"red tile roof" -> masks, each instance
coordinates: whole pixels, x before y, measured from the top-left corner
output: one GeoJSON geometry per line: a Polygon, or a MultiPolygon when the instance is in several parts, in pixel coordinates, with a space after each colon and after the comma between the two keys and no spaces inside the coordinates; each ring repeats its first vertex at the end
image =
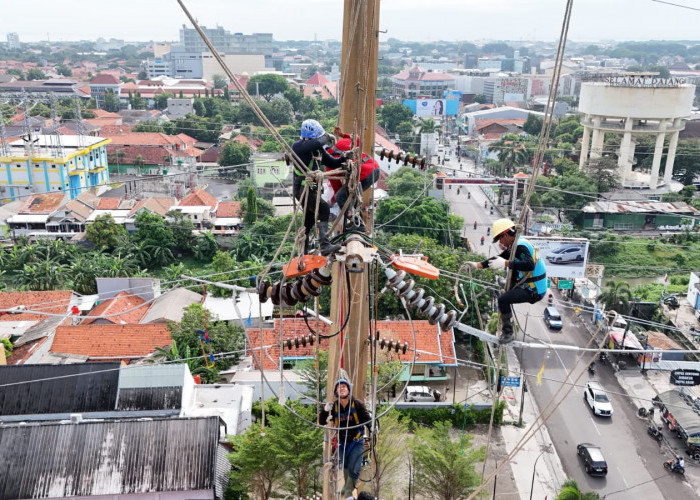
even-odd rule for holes
{"type": "Polygon", "coordinates": [[[315,86],[323,86],[329,83],[329,79],[328,81],[321,73],[317,72],[315,74],[306,81],[306,85],[315,86]]]}
{"type": "Polygon", "coordinates": [[[194,191],[178,203],[178,206],[209,206],[213,211],[219,202],[218,200],[204,190],[199,189],[194,191]]]}
{"type": "Polygon", "coordinates": [[[119,198],[109,198],[105,197],[99,199],[96,209],[101,210],[114,210],[118,209],[121,199],[119,198]]]}
{"type": "Polygon", "coordinates": [[[224,202],[220,202],[217,209],[216,216],[222,218],[227,218],[238,217],[240,213],[240,202],[236,201],[228,201],[224,202]]]}
{"type": "Polygon", "coordinates": [[[98,319],[121,325],[126,324],[138,324],[149,308],[144,305],[147,301],[137,296],[123,291],[119,293],[111,299],[105,300],[93,309],[82,322],[83,325],[92,324],[98,319]],[[107,316],[103,318],[96,317],[107,316]]]}
{"type": "Polygon", "coordinates": [[[393,76],[393,78],[402,80],[423,81],[449,81],[454,80],[453,76],[445,73],[435,72],[426,72],[415,65],[412,69],[404,70],[393,76]],[[417,73],[417,77],[409,76],[413,73],[417,73]]]}
{"type": "MultiPolygon", "coordinates": [[[[418,350],[416,362],[423,364],[436,364],[453,365],[456,361],[456,355],[454,347],[454,339],[452,331],[446,332],[441,332],[438,326],[430,325],[428,321],[413,321],[413,328],[416,336],[414,344],[411,322],[406,320],[397,321],[382,321],[378,322],[377,330],[381,333],[382,338],[397,340],[408,343],[410,349],[414,348],[418,350]]],[[[267,347],[267,352],[258,358],[263,360],[263,368],[272,370],[279,369],[280,348],[279,343],[279,320],[276,320],[274,329],[263,329],[263,346],[267,347]]],[[[284,319],[282,336],[286,339],[308,335],[309,331],[303,319],[284,319]]],[[[304,347],[294,348],[290,350],[285,349],[283,356],[296,357],[312,357],[316,348],[308,345],[304,347]]],[[[260,345],[260,337],[259,330],[250,330],[248,337],[248,344],[256,348],[260,345]]],[[[413,358],[413,352],[409,351],[405,354],[396,354],[392,352],[394,358],[409,364],[413,358]]],[[[330,326],[320,322],[320,334],[330,334],[330,326]]],[[[320,349],[328,349],[328,339],[321,339],[320,349]]],[[[315,328],[317,322],[310,323],[315,328]]]]}
{"type": "Polygon", "coordinates": [[[154,352],[156,347],[165,347],[170,345],[172,341],[170,332],[165,324],[139,324],[135,325],[102,325],[60,326],[56,331],[55,337],[50,352],[101,358],[112,358],[116,359],[147,355],[154,352]]]}
{"type": "Polygon", "coordinates": [[[113,136],[127,134],[131,133],[133,126],[125,125],[116,125],[108,124],[110,125],[99,124],[100,128],[100,135],[103,137],[108,137],[113,138],[113,136]]]}
{"type": "MultiPolygon", "coordinates": [[[[0,310],[5,310],[20,305],[26,306],[26,309],[48,314],[65,314],[69,309],[70,300],[73,295],[72,291],[28,291],[26,292],[0,292],[0,310]]],[[[47,318],[46,314],[26,313],[19,314],[10,314],[0,315],[0,321],[41,321],[47,318]]]]}
{"type": "Polygon", "coordinates": [[[102,73],[95,76],[90,82],[91,85],[117,85],[121,83],[119,79],[110,74],[102,73]]]}
{"type": "Polygon", "coordinates": [[[176,205],[177,201],[175,198],[165,197],[150,197],[138,202],[129,213],[130,216],[134,214],[143,208],[153,213],[163,216],[169,211],[172,206],[176,205]]]}
{"type": "Polygon", "coordinates": [[[13,348],[11,355],[7,359],[7,365],[17,365],[24,364],[27,358],[47,340],[49,336],[43,337],[34,342],[29,342],[23,345],[13,348]]]}
{"type": "Polygon", "coordinates": [[[62,204],[65,198],[65,193],[61,192],[62,193],[48,193],[31,195],[25,202],[19,212],[21,214],[50,214],[56,211],[62,204]]]}

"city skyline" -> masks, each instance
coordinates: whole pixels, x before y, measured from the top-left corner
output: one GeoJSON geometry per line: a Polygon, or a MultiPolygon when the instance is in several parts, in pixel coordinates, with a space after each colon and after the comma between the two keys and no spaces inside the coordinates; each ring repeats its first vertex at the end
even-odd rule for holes
{"type": "MultiPolygon", "coordinates": [[[[392,38],[427,42],[441,40],[486,41],[495,40],[530,41],[555,41],[559,36],[566,0],[494,0],[487,2],[472,0],[434,0],[428,3],[421,0],[383,0],[381,4],[380,22],[381,40],[392,38]]],[[[86,8],[84,3],[73,0],[58,2],[40,0],[34,4],[43,14],[38,18],[28,18],[23,4],[11,3],[4,7],[3,21],[0,25],[0,40],[4,41],[8,32],[17,32],[21,42],[95,40],[100,37],[122,39],[126,41],[178,41],[181,25],[192,26],[175,0],[154,0],[149,2],[121,1],[118,8],[109,11],[109,22],[105,24],[104,9],[98,13],[86,8]]],[[[231,32],[254,33],[272,33],[276,40],[341,40],[342,34],[343,1],[339,0],[306,0],[301,9],[298,4],[276,0],[259,0],[253,4],[220,0],[188,0],[184,3],[200,24],[211,28],[221,26],[231,32]]],[[[700,40],[697,29],[700,13],[689,0],[678,0],[677,5],[654,0],[588,0],[574,3],[568,39],[575,42],[607,40],[625,41],[662,40],[700,40]]]]}

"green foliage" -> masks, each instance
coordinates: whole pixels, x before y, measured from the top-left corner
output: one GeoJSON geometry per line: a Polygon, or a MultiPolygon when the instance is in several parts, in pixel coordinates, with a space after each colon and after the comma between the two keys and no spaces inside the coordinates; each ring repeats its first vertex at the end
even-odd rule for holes
{"type": "MultiPolygon", "coordinates": [[[[238,262],[234,260],[230,253],[224,251],[218,250],[213,257],[211,267],[217,275],[217,280],[221,282],[249,285],[254,276],[262,271],[263,266],[256,262],[252,262],[248,261],[238,262]]],[[[209,292],[216,297],[231,297],[233,291],[219,287],[212,287],[209,292]]]]}
{"type": "Polygon", "coordinates": [[[287,464],[274,454],[269,452],[270,440],[262,431],[261,425],[255,422],[244,433],[229,437],[234,452],[229,455],[232,466],[231,483],[241,486],[242,492],[249,492],[259,499],[269,499],[272,493],[274,485],[281,481],[284,477],[287,469],[287,464]]]}
{"type": "MultiPolygon", "coordinates": [[[[491,409],[476,410],[471,407],[466,407],[460,404],[455,404],[448,407],[442,407],[430,409],[414,408],[400,410],[401,415],[408,423],[409,429],[414,430],[419,427],[432,426],[438,422],[445,421],[451,422],[452,426],[456,428],[463,428],[464,425],[469,426],[477,424],[489,424],[491,413],[491,409]]],[[[505,408],[505,401],[499,401],[494,414],[494,423],[500,425],[503,420],[503,412],[505,408]]]]}
{"type": "Polygon", "coordinates": [[[246,225],[252,224],[258,220],[257,198],[255,192],[255,187],[250,187],[248,188],[246,208],[243,220],[246,225]]]}
{"type": "Polygon", "coordinates": [[[474,466],[485,459],[485,448],[472,449],[470,444],[472,439],[470,435],[464,436],[461,442],[452,440],[450,434],[450,421],[435,422],[433,428],[417,428],[415,436],[411,441],[410,447],[415,469],[415,485],[416,491],[420,497],[447,500],[454,500],[465,497],[475,486],[480,485],[480,477],[474,466]]]}
{"type": "Polygon", "coordinates": [[[393,102],[382,106],[379,110],[377,118],[377,123],[385,128],[386,131],[390,133],[396,133],[398,125],[403,122],[411,122],[413,118],[413,111],[399,102],[393,102]]]}
{"type": "Polygon", "coordinates": [[[281,94],[289,89],[289,84],[284,76],[273,74],[262,74],[260,75],[256,75],[250,78],[247,84],[246,89],[249,94],[253,96],[259,95],[269,102],[275,94],[281,94]]]}
{"type": "Polygon", "coordinates": [[[301,383],[304,388],[302,394],[313,401],[326,401],[327,383],[328,353],[324,350],[319,350],[318,364],[315,358],[302,360],[296,366],[295,371],[301,378],[301,383]],[[320,396],[317,395],[317,387],[320,391],[320,396]]]}
{"type": "Polygon", "coordinates": [[[432,181],[428,178],[426,178],[426,174],[418,171],[409,166],[402,167],[387,178],[387,186],[390,192],[394,193],[394,196],[399,196],[414,199],[423,194],[426,184],[430,185],[432,181]]]}
{"type": "Polygon", "coordinates": [[[189,114],[184,117],[175,120],[173,133],[178,134],[182,133],[203,142],[217,142],[220,134],[223,123],[223,118],[219,115],[209,118],[202,116],[205,111],[204,106],[198,98],[195,102],[195,107],[200,109],[201,115],[198,111],[196,115],[189,114]]]}
{"type": "Polygon", "coordinates": [[[1,340],[2,346],[4,350],[4,354],[5,358],[8,358],[11,354],[13,349],[13,345],[9,338],[4,338],[2,339],[1,340]]]}
{"type": "MultiPolygon", "coordinates": [[[[274,217],[275,213],[275,206],[271,202],[261,198],[256,198],[256,214],[255,218],[251,220],[250,224],[254,224],[255,222],[263,220],[270,217],[274,217]]],[[[241,213],[245,216],[248,214],[248,206],[249,202],[248,199],[241,201],[240,208],[241,213]]],[[[248,224],[250,223],[246,220],[243,221],[248,224]]]]}
{"type": "Polygon", "coordinates": [[[448,244],[459,238],[459,233],[463,224],[462,218],[450,214],[449,204],[443,200],[439,201],[426,197],[420,197],[416,203],[406,198],[390,197],[381,203],[377,212],[376,221],[378,227],[385,223],[384,230],[394,233],[404,233],[408,231],[414,234],[429,237],[437,237],[441,243],[448,244]]]}
{"type": "Polygon", "coordinates": [[[32,68],[27,71],[26,75],[26,79],[30,81],[33,80],[44,80],[46,77],[45,73],[39,69],[36,68],[32,68]]]}
{"type": "Polygon", "coordinates": [[[245,334],[239,326],[231,324],[225,321],[220,321],[200,304],[195,303],[186,307],[182,318],[179,323],[172,322],[167,324],[173,339],[181,350],[187,347],[196,355],[202,352],[202,347],[197,330],[204,330],[212,341],[208,344],[204,344],[204,350],[207,357],[210,353],[217,354],[226,353],[226,357],[216,357],[213,369],[217,372],[224,370],[237,363],[244,345],[245,334]]]}
{"type": "Polygon", "coordinates": [[[400,492],[406,486],[400,474],[408,458],[407,449],[408,428],[399,411],[392,409],[381,418],[381,429],[377,436],[375,449],[376,455],[373,459],[375,472],[370,483],[372,494],[378,498],[397,498],[390,493],[397,488],[400,492]]]}
{"type": "Polygon", "coordinates": [[[534,136],[539,136],[542,128],[543,123],[542,119],[533,114],[528,114],[526,121],[523,126],[523,130],[527,133],[534,136]]]}
{"type": "Polygon", "coordinates": [[[605,284],[606,288],[600,295],[598,300],[604,304],[606,310],[614,310],[621,314],[629,314],[629,304],[632,299],[632,294],[628,283],[624,281],[620,281],[608,280],[605,284]]]}
{"type": "Polygon", "coordinates": [[[600,498],[598,494],[594,492],[582,492],[579,487],[576,481],[572,479],[568,479],[562,484],[562,488],[559,494],[557,495],[556,500],[595,500],[600,498]]]}
{"type": "Polygon", "coordinates": [[[152,268],[161,267],[169,264],[173,258],[173,250],[175,247],[175,238],[172,227],[168,222],[158,215],[147,211],[143,211],[137,214],[134,224],[137,230],[132,236],[132,241],[136,244],[142,244],[145,258],[145,265],[152,268]]]}
{"type": "Polygon", "coordinates": [[[87,241],[91,242],[95,248],[111,251],[118,245],[120,238],[127,234],[126,230],[123,226],[116,223],[110,214],[106,214],[96,217],[94,222],[86,227],[86,233],[85,237],[87,241]]]}
{"type": "Polygon", "coordinates": [[[587,177],[593,180],[598,193],[605,193],[621,186],[620,177],[618,173],[618,165],[615,159],[608,157],[601,157],[588,160],[584,168],[584,171],[587,177]]]}
{"type": "Polygon", "coordinates": [[[250,150],[249,146],[238,143],[234,141],[228,141],[220,153],[219,159],[217,161],[220,166],[240,166],[244,169],[250,162],[250,150]]]}

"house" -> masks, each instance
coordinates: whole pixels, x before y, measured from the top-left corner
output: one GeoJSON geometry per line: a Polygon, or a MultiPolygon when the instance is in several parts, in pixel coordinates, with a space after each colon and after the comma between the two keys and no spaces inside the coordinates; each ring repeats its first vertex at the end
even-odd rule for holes
{"type": "Polygon", "coordinates": [[[184,313],[185,308],[194,303],[201,304],[203,301],[203,295],[184,288],[174,288],[166,291],[154,300],[146,312],[138,322],[142,324],[166,324],[169,322],[180,322],[184,313]]]}
{"type": "MultiPolygon", "coordinates": [[[[404,381],[408,379],[412,382],[442,380],[446,380],[446,367],[457,367],[457,362],[453,331],[441,332],[438,325],[430,325],[428,321],[387,320],[378,322],[377,329],[383,338],[407,343],[410,349],[415,349],[417,354],[412,373],[404,372],[399,380],[404,381]],[[415,331],[415,346],[413,335],[415,331]]],[[[259,369],[260,360],[264,370],[293,369],[301,360],[314,358],[316,347],[311,345],[287,348],[282,352],[279,344],[280,334],[279,319],[275,319],[274,328],[264,328],[262,334],[262,345],[265,349],[262,356],[258,355],[261,345],[260,330],[249,330],[248,343],[254,351],[255,369],[259,369]]],[[[283,319],[283,337],[292,339],[309,335],[309,328],[303,319],[283,319]]],[[[406,354],[390,352],[387,359],[400,361],[408,368],[413,362],[413,352],[409,350],[406,354]]],[[[326,335],[331,334],[331,327],[323,322],[318,322],[319,333],[326,335]]],[[[328,340],[321,337],[320,349],[328,350],[328,340]]],[[[317,322],[310,320],[315,329],[317,322]]]]}
{"type": "Polygon", "coordinates": [[[120,360],[130,363],[144,358],[154,353],[157,347],[164,348],[172,344],[171,334],[166,325],[160,324],[143,325],[139,324],[124,324],[120,325],[106,324],[95,324],[93,325],[67,326],[59,326],[56,331],[52,346],[43,361],[56,363],[65,362],[86,362],[90,360],[120,360]]]}
{"type": "Polygon", "coordinates": [[[317,72],[305,82],[303,86],[303,93],[305,97],[310,97],[320,99],[330,99],[337,100],[338,92],[338,82],[330,82],[325,76],[318,72],[317,72]]]}
{"type": "Polygon", "coordinates": [[[242,221],[240,211],[240,202],[236,201],[221,201],[218,206],[215,219],[214,218],[212,233],[218,235],[228,235],[235,234],[241,229],[242,221]]]}
{"type": "MultiPolygon", "coordinates": [[[[17,214],[7,219],[8,229],[14,238],[21,236],[38,237],[36,238],[50,236],[47,225],[51,216],[58,212],[60,207],[64,205],[66,196],[64,192],[58,193],[51,193],[31,195],[27,198],[22,207],[17,214]]],[[[81,231],[80,226],[76,227],[68,225],[66,233],[72,233],[81,231]]],[[[57,232],[60,226],[56,229],[56,237],[62,236],[61,232],[57,232]]]]}
{"type": "MultiPolygon", "coordinates": [[[[645,349],[658,350],[663,350],[663,359],[667,361],[683,361],[685,356],[684,352],[672,352],[683,350],[683,347],[665,334],[660,331],[647,331],[642,335],[645,339],[645,349]]],[[[656,353],[652,352],[644,355],[638,354],[637,359],[640,364],[658,362],[661,358],[661,353],[656,353]],[[643,359],[645,355],[647,359],[643,359]]]]}
{"type": "Polygon", "coordinates": [[[236,295],[235,299],[230,297],[213,297],[208,293],[203,304],[204,308],[216,316],[217,320],[234,322],[239,325],[243,321],[249,326],[256,326],[260,324],[261,313],[263,322],[271,320],[274,312],[274,307],[270,300],[260,305],[257,293],[241,292],[236,295]]]}
{"type": "Polygon", "coordinates": [[[124,84],[118,78],[111,74],[104,73],[100,73],[93,78],[89,83],[90,93],[95,100],[98,108],[102,108],[105,103],[105,95],[108,91],[114,94],[115,99],[118,99],[121,89],[124,84]]]}
{"type": "Polygon", "coordinates": [[[28,341],[22,337],[33,327],[49,319],[53,315],[64,315],[68,317],[71,313],[71,307],[77,303],[72,291],[28,291],[24,292],[0,292],[0,338],[10,338],[16,346],[28,341]]]}
{"type": "Polygon", "coordinates": [[[74,199],[83,192],[97,186],[109,184],[107,152],[108,139],[83,135],[63,136],[48,135],[31,133],[21,139],[9,142],[7,152],[0,151],[0,194],[5,202],[35,194],[52,192],[67,193],[70,199],[74,199]]]}
{"type": "Polygon", "coordinates": [[[89,313],[81,323],[81,325],[107,325],[112,324],[117,325],[134,324],[138,324],[147,311],[148,307],[145,300],[126,291],[122,291],[112,298],[102,301],[93,309],[89,313]]]}
{"type": "Polygon", "coordinates": [[[226,457],[230,450],[221,431],[221,420],[216,417],[82,420],[76,416],[73,423],[55,422],[30,425],[21,424],[0,426],[0,460],[6,464],[12,464],[12,474],[1,474],[0,479],[0,499],[27,498],[84,498],[92,496],[119,498],[135,497],[154,500],[168,498],[173,500],[198,499],[223,499],[231,464],[226,457]],[[61,443],[61,446],[52,446],[48,443],[61,443]]]}
{"type": "Polygon", "coordinates": [[[194,191],[184,198],[176,205],[170,208],[176,210],[184,214],[194,225],[196,229],[208,228],[212,227],[216,217],[216,213],[219,203],[217,199],[203,190],[199,189],[194,191]]]}
{"type": "Polygon", "coordinates": [[[268,185],[272,185],[278,188],[290,177],[292,171],[292,167],[286,164],[286,162],[278,160],[280,154],[266,154],[265,156],[261,155],[257,155],[252,168],[250,178],[252,183],[258,188],[262,188],[268,185]]]}
{"type": "Polygon", "coordinates": [[[634,231],[674,231],[691,230],[696,224],[700,211],[683,202],[637,201],[595,201],[583,207],[583,229],[607,229],[634,231]]]}

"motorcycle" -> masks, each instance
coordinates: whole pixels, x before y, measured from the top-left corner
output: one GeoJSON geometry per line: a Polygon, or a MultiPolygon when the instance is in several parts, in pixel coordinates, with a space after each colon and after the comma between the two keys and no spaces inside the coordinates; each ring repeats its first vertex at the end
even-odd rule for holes
{"type": "Polygon", "coordinates": [[[649,426],[647,430],[648,434],[654,438],[658,441],[659,441],[663,440],[662,427],[653,424],[649,426]]]}
{"type": "Polygon", "coordinates": [[[608,362],[608,358],[606,353],[605,352],[601,352],[599,355],[599,362],[600,360],[601,364],[604,364],[608,362]]]}
{"type": "Polygon", "coordinates": [[[471,195],[469,191],[468,193],[468,199],[472,198],[471,197],[471,195]]]}
{"type": "Polygon", "coordinates": [[[595,373],[595,363],[593,360],[588,366],[588,372],[592,375],[596,374],[595,373]]]}
{"type": "Polygon", "coordinates": [[[478,225],[476,221],[474,223],[474,230],[478,229],[477,228],[477,224],[478,225]]]}
{"type": "Polygon", "coordinates": [[[485,239],[483,235],[481,238],[481,244],[483,247],[485,239]]]}
{"type": "Polygon", "coordinates": [[[485,201],[484,204],[484,208],[487,208],[487,201],[485,201]]]}
{"type": "Polygon", "coordinates": [[[664,463],[664,468],[669,471],[684,475],[685,471],[684,467],[678,466],[680,465],[675,466],[673,465],[674,459],[670,459],[665,462],[664,463]]]}

